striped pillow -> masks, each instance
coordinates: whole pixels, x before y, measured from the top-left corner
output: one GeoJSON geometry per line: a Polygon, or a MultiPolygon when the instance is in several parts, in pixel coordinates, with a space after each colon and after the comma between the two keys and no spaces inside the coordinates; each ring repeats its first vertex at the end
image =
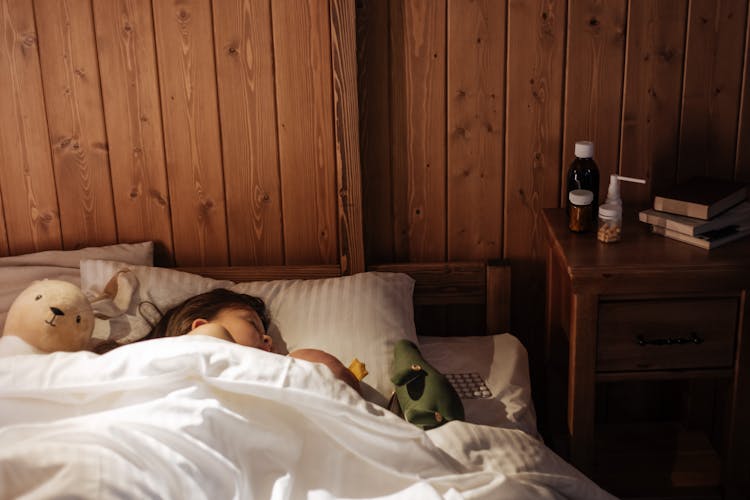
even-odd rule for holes
{"type": "Polygon", "coordinates": [[[389,374],[393,346],[398,339],[407,339],[417,343],[413,317],[412,294],[415,281],[406,274],[371,272],[342,277],[311,280],[283,280],[237,283],[216,280],[170,269],[129,265],[110,261],[86,260],[81,262],[81,286],[90,297],[100,295],[110,280],[119,273],[123,282],[129,279],[132,295],[127,302],[125,312],[97,325],[93,336],[101,340],[115,340],[122,344],[137,340],[148,334],[151,307],[145,304],[151,303],[163,312],[191,296],[221,287],[260,297],[266,302],[272,318],[269,333],[273,338],[275,350],[283,354],[299,348],[315,348],[329,352],[347,366],[355,357],[366,364],[369,373],[362,383],[366,399],[384,405],[392,390],[389,374]]]}
{"type": "Polygon", "coordinates": [[[293,280],[285,281],[240,283],[232,290],[262,297],[269,306],[273,326],[271,330],[275,342],[282,341],[287,352],[302,348],[316,348],[329,352],[347,365],[356,357],[366,364],[369,375],[363,380],[365,389],[374,388],[384,399],[365,393],[369,400],[385,404],[393,389],[389,375],[394,343],[401,338],[417,342],[413,317],[412,295],[414,282],[407,274],[368,272],[345,277],[310,280],[293,280]]]}

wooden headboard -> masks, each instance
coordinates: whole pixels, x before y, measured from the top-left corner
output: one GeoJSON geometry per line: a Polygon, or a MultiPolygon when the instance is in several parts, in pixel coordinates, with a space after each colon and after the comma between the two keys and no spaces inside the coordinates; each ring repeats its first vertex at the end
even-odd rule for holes
{"type": "MultiPolygon", "coordinates": [[[[499,261],[486,262],[473,261],[469,262],[430,263],[410,263],[375,265],[368,267],[367,271],[396,272],[408,274],[415,280],[414,299],[415,321],[418,333],[424,335],[445,335],[494,334],[510,332],[510,308],[511,268],[507,263],[499,261]]],[[[247,281],[285,279],[316,279],[342,276],[341,267],[333,265],[293,266],[185,267],[179,270],[217,279],[236,281],[247,281]]]]}

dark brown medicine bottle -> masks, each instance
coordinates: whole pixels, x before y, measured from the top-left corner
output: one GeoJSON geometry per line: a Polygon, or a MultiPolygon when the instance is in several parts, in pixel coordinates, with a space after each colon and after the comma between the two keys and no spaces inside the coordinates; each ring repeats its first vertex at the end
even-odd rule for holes
{"type": "Polygon", "coordinates": [[[572,190],[583,189],[593,192],[593,197],[592,224],[596,221],[599,198],[599,170],[597,164],[593,161],[594,147],[593,142],[587,141],[576,141],[574,150],[575,158],[568,170],[566,182],[566,208],[570,217],[570,203],[568,195],[572,190]]]}

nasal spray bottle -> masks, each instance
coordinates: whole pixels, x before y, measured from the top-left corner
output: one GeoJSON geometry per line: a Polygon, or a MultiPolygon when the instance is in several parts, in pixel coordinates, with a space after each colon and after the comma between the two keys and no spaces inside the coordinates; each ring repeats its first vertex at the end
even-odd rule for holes
{"type": "Polygon", "coordinates": [[[641,179],[611,174],[606,200],[604,204],[600,205],[598,212],[598,222],[597,239],[602,242],[609,243],[620,241],[622,229],[622,202],[620,194],[620,186],[619,181],[624,181],[645,184],[645,179],[641,179]]]}

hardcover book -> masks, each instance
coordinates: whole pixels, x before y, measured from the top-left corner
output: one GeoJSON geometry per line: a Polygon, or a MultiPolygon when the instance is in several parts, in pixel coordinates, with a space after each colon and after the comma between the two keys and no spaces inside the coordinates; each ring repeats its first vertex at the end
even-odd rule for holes
{"type": "Polygon", "coordinates": [[[655,196],[654,205],[655,210],[706,220],[711,218],[746,199],[747,195],[747,185],[741,182],[705,177],[695,177],[684,183],[677,185],[671,189],[655,196]]]}
{"type": "Polygon", "coordinates": [[[750,235],[750,225],[738,226],[740,225],[734,225],[707,232],[703,234],[695,236],[688,235],[659,226],[652,226],[652,232],[676,240],[709,250],[750,235]]]}
{"type": "Polygon", "coordinates": [[[652,209],[643,210],[639,212],[639,221],[662,227],[691,236],[699,235],[709,231],[737,224],[742,225],[750,225],[750,202],[745,201],[708,220],[684,216],[656,210],[652,209]]]}

